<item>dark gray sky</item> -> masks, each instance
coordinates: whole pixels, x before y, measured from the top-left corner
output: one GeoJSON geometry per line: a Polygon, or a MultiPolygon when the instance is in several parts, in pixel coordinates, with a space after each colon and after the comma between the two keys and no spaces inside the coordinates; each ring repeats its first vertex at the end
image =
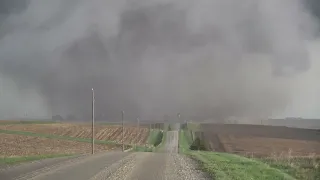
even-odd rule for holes
{"type": "Polygon", "coordinates": [[[35,116],[43,116],[76,114],[81,119],[90,118],[91,96],[91,87],[96,89],[96,106],[97,114],[104,114],[107,119],[119,119],[122,108],[130,120],[139,115],[142,119],[162,119],[165,114],[174,116],[179,112],[185,116],[197,119],[206,119],[211,118],[220,121],[231,116],[256,118],[288,114],[293,115],[314,116],[318,104],[314,100],[318,86],[315,86],[319,64],[313,61],[317,56],[320,49],[315,36],[319,24],[299,0],[200,0],[196,1],[184,0],[34,0],[25,1],[7,0],[0,2],[0,74],[2,87],[0,97],[0,115],[14,117],[22,116],[27,112],[35,116]],[[301,103],[306,104],[306,108],[301,108],[301,103]]]}

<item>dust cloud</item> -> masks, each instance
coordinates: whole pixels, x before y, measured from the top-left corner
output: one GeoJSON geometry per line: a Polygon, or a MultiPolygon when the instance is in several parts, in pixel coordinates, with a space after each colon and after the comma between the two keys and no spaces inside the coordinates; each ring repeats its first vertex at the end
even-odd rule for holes
{"type": "Polygon", "coordinates": [[[0,2],[0,74],[1,80],[0,111],[1,117],[15,117],[24,116],[26,111],[36,116],[49,116],[59,114],[65,116],[72,114],[79,119],[89,119],[91,112],[91,88],[95,88],[97,118],[112,120],[120,119],[120,110],[125,110],[127,119],[134,119],[139,115],[141,119],[160,120],[166,115],[174,119],[178,111],[185,119],[223,121],[229,117],[256,118],[284,115],[309,115],[317,111],[315,97],[318,93],[313,90],[318,88],[315,77],[320,71],[318,60],[320,49],[317,39],[318,22],[304,1],[294,0],[174,0],[48,0],[7,0],[0,2]],[[310,105],[300,109],[301,103],[310,105]]]}

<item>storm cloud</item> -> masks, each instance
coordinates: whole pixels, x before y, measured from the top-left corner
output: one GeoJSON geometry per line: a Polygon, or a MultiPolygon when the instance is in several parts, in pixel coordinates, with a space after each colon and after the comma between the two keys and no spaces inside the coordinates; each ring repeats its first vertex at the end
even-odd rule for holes
{"type": "Polygon", "coordinates": [[[96,109],[98,117],[103,114],[105,119],[119,119],[121,110],[125,110],[127,119],[135,119],[138,115],[143,119],[162,119],[164,115],[174,116],[179,112],[186,118],[197,120],[212,119],[216,121],[222,121],[229,117],[245,117],[252,118],[273,116],[284,113],[292,104],[297,93],[297,84],[303,81],[300,77],[313,67],[309,44],[316,42],[318,23],[306,4],[298,0],[200,0],[196,1],[186,0],[89,0],[49,0],[9,1],[1,1],[0,18],[0,71],[3,87],[0,104],[0,113],[9,116],[22,116],[27,111],[32,111],[34,115],[45,116],[74,114],[80,119],[89,119],[91,111],[91,88],[95,88],[96,98],[96,109]]]}

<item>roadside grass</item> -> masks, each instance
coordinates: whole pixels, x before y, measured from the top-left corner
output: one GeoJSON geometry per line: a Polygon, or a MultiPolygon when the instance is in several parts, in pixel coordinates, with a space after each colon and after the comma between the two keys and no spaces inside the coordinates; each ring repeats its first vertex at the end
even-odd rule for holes
{"type": "Polygon", "coordinates": [[[192,145],[192,138],[190,133],[189,132],[191,131],[185,130],[180,130],[179,133],[179,153],[185,154],[191,151],[190,148],[191,143],[192,145]]]}
{"type": "Polygon", "coordinates": [[[140,152],[154,152],[158,150],[159,146],[161,146],[161,145],[164,140],[165,134],[163,131],[156,129],[150,129],[148,138],[147,143],[148,141],[148,145],[144,146],[135,146],[133,147],[133,151],[140,152]]]}
{"type": "Polygon", "coordinates": [[[197,152],[195,151],[191,151],[187,153],[193,158],[197,160],[200,164],[201,169],[208,173],[210,176],[216,180],[251,180],[249,179],[256,180],[293,180],[296,179],[278,169],[272,167],[262,162],[231,154],[223,153],[209,152],[201,151],[197,152]]]}
{"type": "Polygon", "coordinates": [[[179,153],[185,154],[189,156],[199,162],[200,167],[203,171],[208,173],[213,179],[218,180],[293,180],[296,179],[278,169],[260,161],[243,157],[237,155],[225,153],[212,152],[206,151],[194,151],[190,150],[190,146],[192,142],[189,131],[181,130],[179,133],[179,153]]]}
{"type": "Polygon", "coordinates": [[[144,146],[133,146],[133,147],[132,151],[139,152],[153,152],[158,151],[159,147],[164,143],[162,143],[165,139],[166,134],[165,131],[159,129],[155,129],[149,128],[149,133],[147,141],[147,144],[144,146]]]}
{"type": "Polygon", "coordinates": [[[148,144],[152,145],[156,147],[157,146],[162,142],[163,132],[157,129],[151,129],[149,132],[148,140],[148,144]]]}
{"type": "Polygon", "coordinates": [[[8,157],[1,157],[0,160],[0,165],[11,165],[19,163],[26,162],[34,161],[44,159],[51,158],[64,157],[73,156],[77,156],[74,154],[50,154],[46,155],[42,155],[30,156],[26,156],[8,157]]]}
{"type": "Polygon", "coordinates": [[[308,157],[286,157],[268,158],[256,159],[267,164],[271,167],[278,169],[292,176],[297,179],[306,180],[315,180],[320,179],[320,157],[317,157],[312,156],[308,157]]]}
{"type": "Polygon", "coordinates": [[[167,135],[167,132],[166,134],[167,131],[164,131],[163,134],[162,140],[160,144],[156,147],[155,147],[153,151],[156,152],[160,152],[164,149],[167,135]]]}
{"type": "Polygon", "coordinates": [[[153,152],[154,151],[154,147],[146,146],[134,146],[132,150],[132,151],[137,152],[153,152]]]}

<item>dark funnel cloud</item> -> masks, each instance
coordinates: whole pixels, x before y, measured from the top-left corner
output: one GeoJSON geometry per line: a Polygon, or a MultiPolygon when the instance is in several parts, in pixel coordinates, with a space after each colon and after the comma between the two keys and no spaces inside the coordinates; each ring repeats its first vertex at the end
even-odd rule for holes
{"type": "Polygon", "coordinates": [[[128,120],[139,116],[143,119],[154,120],[162,120],[164,116],[174,118],[179,111],[186,119],[201,120],[223,121],[230,117],[253,118],[270,117],[284,112],[294,96],[292,88],[298,75],[308,71],[312,65],[309,55],[307,44],[316,38],[317,30],[317,22],[307,3],[297,0],[200,0],[196,1],[182,0],[89,0],[7,0],[0,2],[0,75],[2,85],[0,107],[1,117],[15,117],[24,116],[26,112],[31,112],[35,116],[49,116],[59,114],[65,117],[70,116],[85,120],[90,118],[91,110],[91,88],[95,88],[96,98],[96,115],[109,120],[118,120],[121,116],[120,111],[124,110],[128,120]]]}

